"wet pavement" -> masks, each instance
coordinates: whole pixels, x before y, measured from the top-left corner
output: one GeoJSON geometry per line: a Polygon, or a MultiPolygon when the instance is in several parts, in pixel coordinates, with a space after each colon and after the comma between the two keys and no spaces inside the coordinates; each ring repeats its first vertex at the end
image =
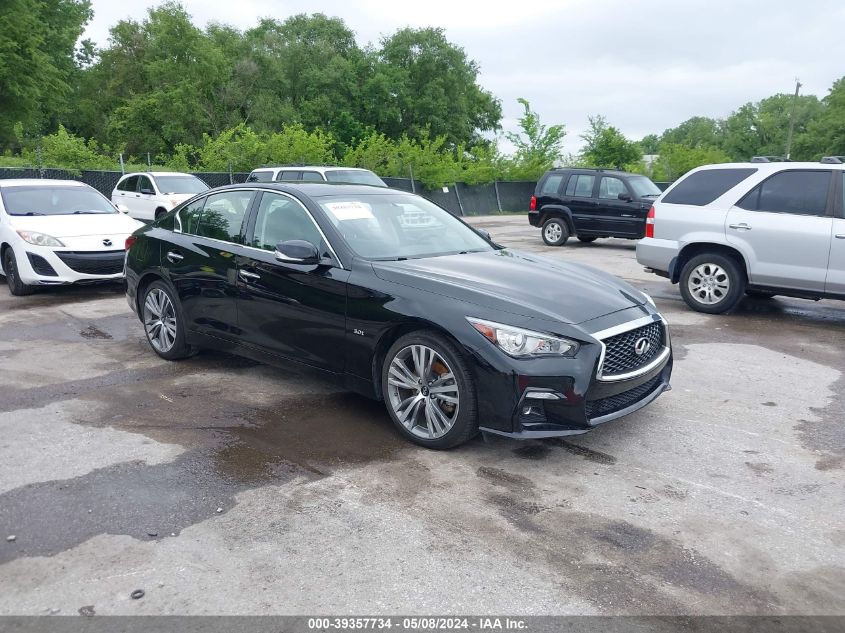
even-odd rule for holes
{"type": "Polygon", "coordinates": [[[676,355],[674,389],[640,412],[572,439],[523,442],[480,437],[449,453],[426,451],[401,440],[381,405],[342,391],[302,371],[277,369],[214,352],[176,363],[161,361],[148,348],[140,325],[115,287],[55,289],[20,299],[0,290],[0,614],[76,614],[82,607],[100,614],[430,613],[615,614],[845,614],[845,357],[845,303],[746,299],[732,316],[710,316],[687,311],[674,285],[641,271],[631,242],[610,240],[548,248],[520,216],[473,218],[503,244],[602,268],[650,292],[670,323],[676,355]]]}

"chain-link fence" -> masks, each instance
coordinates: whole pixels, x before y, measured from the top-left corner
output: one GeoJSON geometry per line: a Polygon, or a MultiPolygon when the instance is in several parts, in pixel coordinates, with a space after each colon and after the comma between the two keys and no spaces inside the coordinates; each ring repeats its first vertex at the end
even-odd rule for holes
{"type": "MultiPolygon", "coordinates": [[[[416,193],[432,201],[455,215],[463,216],[521,212],[527,211],[530,199],[534,192],[536,181],[499,181],[487,184],[469,185],[464,183],[436,188],[426,188],[421,182],[407,178],[382,178],[390,187],[416,193]]],[[[74,172],[58,169],[16,168],[0,167],[0,179],[17,178],[41,178],[78,180],[92,186],[109,198],[121,175],[121,171],[105,171],[85,170],[74,172]]],[[[246,181],[248,172],[194,172],[196,176],[213,188],[246,181]]],[[[655,183],[664,191],[671,183],[655,183]]]]}

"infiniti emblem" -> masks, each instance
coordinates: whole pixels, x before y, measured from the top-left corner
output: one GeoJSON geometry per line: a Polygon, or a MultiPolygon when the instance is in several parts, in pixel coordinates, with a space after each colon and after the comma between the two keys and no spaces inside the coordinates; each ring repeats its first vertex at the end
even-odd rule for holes
{"type": "Polygon", "coordinates": [[[112,246],[112,241],[109,239],[105,239],[102,241],[103,245],[107,247],[112,246]]]}
{"type": "Polygon", "coordinates": [[[641,356],[647,353],[651,347],[651,341],[646,337],[640,337],[634,344],[634,351],[637,356],[641,356]]]}

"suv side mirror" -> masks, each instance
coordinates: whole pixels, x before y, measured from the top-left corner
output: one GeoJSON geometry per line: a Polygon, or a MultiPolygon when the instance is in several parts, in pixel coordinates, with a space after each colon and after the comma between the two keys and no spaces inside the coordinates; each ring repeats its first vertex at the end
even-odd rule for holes
{"type": "Polygon", "coordinates": [[[149,188],[142,188],[141,190],[140,188],[140,193],[146,195],[153,195],[155,194],[154,190],[153,190],[149,188]]]}
{"type": "Polygon", "coordinates": [[[275,253],[275,257],[279,262],[301,265],[317,265],[320,261],[320,256],[317,247],[310,242],[302,240],[289,240],[277,243],[275,253]]]}
{"type": "Polygon", "coordinates": [[[492,241],[492,238],[490,234],[487,230],[479,228],[476,228],[475,231],[488,241],[492,241]]]}
{"type": "Polygon", "coordinates": [[[633,199],[632,198],[628,193],[618,193],[618,199],[624,201],[629,202],[633,199]]]}

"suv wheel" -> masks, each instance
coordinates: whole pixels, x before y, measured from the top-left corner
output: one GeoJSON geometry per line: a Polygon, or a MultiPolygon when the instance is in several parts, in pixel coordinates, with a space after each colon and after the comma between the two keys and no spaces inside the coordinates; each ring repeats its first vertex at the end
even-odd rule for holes
{"type": "Polygon", "coordinates": [[[553,246],[561,246],[565,244],[569,237],[570,233],[566,222],[559,218],[551,218],[544,223],[542,230],[542,238],[546,245],[553,246]]]}
{"type": "Polygon", "coordinates": [[[684,267],[679,280],[681,295],[688,306],[697,311],[713,314],[723,313],[733,308],[744,294],[746,282],[743,272],[732,258],[717,253],[704,253],[689,260],[684,267]]]}

